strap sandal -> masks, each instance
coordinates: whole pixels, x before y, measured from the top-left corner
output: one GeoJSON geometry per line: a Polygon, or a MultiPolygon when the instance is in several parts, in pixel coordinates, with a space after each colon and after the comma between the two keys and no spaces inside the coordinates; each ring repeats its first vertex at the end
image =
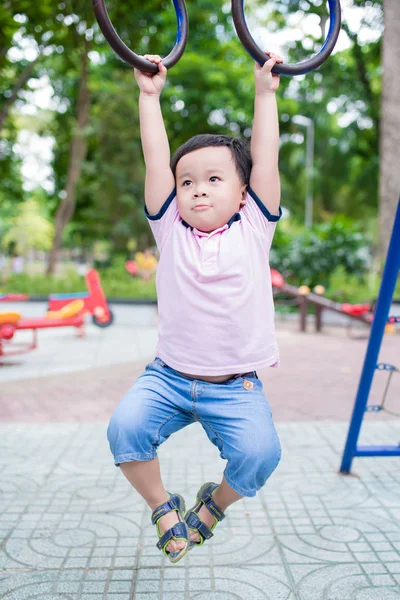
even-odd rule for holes
{"type": "Polygon", "coordinates": [[[185,514],[185,519],[190,531],[200,533],[200,541],[196,542],[189,542],[189,550],[196,546],[201,546],[207,540],[215,535],[212,533],[218,523],[224,519],[226,515],[222,511],[214,502],[212,496],[214,492],[220,485],[210,482],[203,484],[197,493],[196,500],[196,504],[185,514]],[[203,503],[214,517],[214,523],[210,528],[199,518],[198,513],[203,503]]]}
{"type": "Polygon", "coordinates": [[[173,563],[178,562],[187,552],[189,548],[189,543],[190,535],[188,527],[184,519],[185,511],[185,502],[182,496],[178,494],[170,494],[167,492],[169,496],[169,500],[159,506],[153,511],[151,519],[152,524],[157,526],[156,527],[159,540],[156,545],[169,559],[173,563]],[[166,514],[172,511],[177,511],[178,518],[180,522],[176,524],[171,528],[162,534],[159,528],[159,520],[166,514]],[[185,547],[176,553],[171,553],[166,550],[166,547],[171,540],[182,540],[186,542],[185,547]]]}

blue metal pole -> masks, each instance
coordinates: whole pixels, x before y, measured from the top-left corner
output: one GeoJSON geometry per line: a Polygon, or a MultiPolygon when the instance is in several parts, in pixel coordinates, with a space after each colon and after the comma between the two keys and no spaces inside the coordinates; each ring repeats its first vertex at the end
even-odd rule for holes
{"type": "Polygon", "coordinates": [[[400,267],[400,198],[399,200],[385,266],[378,297],[371,328],[367,350],[354,406],[346,443],[344,450],[340,469],[340,473],[350,473],[352,462],[354,456],[361,427],[378,358],[380,348],[386,325],[400,267]]]}

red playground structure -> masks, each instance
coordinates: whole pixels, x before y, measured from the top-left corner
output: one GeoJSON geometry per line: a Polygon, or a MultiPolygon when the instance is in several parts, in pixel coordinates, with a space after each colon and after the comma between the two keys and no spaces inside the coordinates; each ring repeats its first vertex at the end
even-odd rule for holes
{"type": "Polygon", "coordinates": [[[84,303],[84,312],[92,315],[93,323],[97,326],[103,328],[110,326],[113,321],[113,315],[107,304],[98,273],[95,269],[91,269],[85,276],[88,292],[64,294],[51,294],[49,298],[48,311],[56,311],[61,309],[74,300],[81,299],[84,303]]]}
{"type": "MultiPolygon", "coordinates": [[[[0,357],[18,354],[31,351],[37,347],[37,330],[46,328],[67,327],[77,327],[80,337],[84,336],[84,316],[91,313],[94,324],[102,328],[107,327],[113,322],[113,315],[108,306],[101,285],[98,273],[92,269],[85,276],[88,292],[72,294],[52,294],[49,299],[49,310],[44,317],[24,318],[17,312],[8,312],[0,313],[0,357]],[[20,345],[14,343],[9,344],[18,330],[32,330],[33,338],[31,342],[20,345]]],[[[17,299],[17,295],[13,295],[13,299],[17,299]]]]}
{"type": "Polygon", "coordinates": [[[25,301],[29,300],[29,296],[26,294],[11,293],[9,294],[0,294],[0,302],[5,302],[12,301],[14,302],[25,301]]]}
{"type": "Polygon", "coordinates": [[[307,308],[308,303],[315,306],[315,323],[316,331],[320,332],[322,328],[322,310],[327,309],[345,315],[350,318],[367,324],[371,324],[373,317],[373,310],[370,303],[358,304],[351,304],[334,302],[322,296],[325,290],[322,286],[316,286],[314,289],[316,293],[311,293],[310,289],[306,286],[297,287],[287,283],[281,273],[271,268],[271,279],[274,290],[277,293],[281,292],[287,295],[295,298],[300,310],[300,331],[306,332],[307,308]]]}

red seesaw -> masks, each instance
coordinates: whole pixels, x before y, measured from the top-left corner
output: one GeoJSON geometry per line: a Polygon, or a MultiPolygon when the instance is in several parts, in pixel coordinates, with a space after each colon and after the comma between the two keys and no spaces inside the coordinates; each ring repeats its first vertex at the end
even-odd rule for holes
{"type": "Polygon", "coordinates": [[[92,319],[94,324],[102,328],[110,326],[113,321],[113,314],[109,308],[102,288],[98,272],[94,269],[90,269],[87,273],[85,277],[88,292],[84,292],[64,294],[51,294],[48,303],[48,311],[54,311],[58,310],[69,304],[72,300],[81,299],[84,303],[84,312],[92,315],[92,319]]]}
{"type": "Polygon", "coordinates": [[[80,337],[84,335],[84,318],[83,301],[71,301],[71,303],[61,311],[48,312],[45,317],[29,318],[24,318],[18,313],[14,312],[4,313],[0,313],[0,357],[14,355],[28,352],[37,348],[37,330],[45,328],[66,327],[73,327],[78,328],[80,337]],[[13,339],[17,330],[32,330],[33,336],[32,341],[28,343],[20,345],[11,349],[7,347],[9,342],[13,339]]]}
{"type": "Polygon", "coordinates": [[[25,301],[29,300],[29,296],[26,294],[11,293],[7,294],[0,294],[0,302],[4,302],[15,301],[13,302],[25,301]]]}
{"type": "Polygon", "coordinates": [[[0,313],[0,356],[13,355],[30,351],[37,347],[37,330],[46,328],[67,327],[77,327],[80,337],[84,337],[84,314],[92,314],[94,323],[101,327],[108,327],[112,322],[113,316],[108,307],[101,285],[97,271],[91,269],[85,277],[88,288],[88,293],[76,294],[51,295],[49,301],[49,310],[44,317],[24,318],[18,313],[14,312],[0,313]],[[5,347],[11,341],[18,330],[32,330],[33,338],[31,342],[6,351],[5,347]]]}
{"type": "MultiPolygon", "coordinates": [[[[283,275],[275,269],[271,269],[271,274],[272,286],[277,290],[290,296],[297,298],[300,309],[300,329],[303,333],[306,329],[307,306],[308,302],[316,307],[316,330],[321,332],[322,324],[322,313],[323,309],[328,309],[364,323],[371,324],[373,318],[371,305],[369,303],[359,304],[338,303],[330,300],[316,293],[311,293],[307,286],[296,287],[285,282],[283,275]]],[[[315,286],[323,292],[325,292],[323,286],[315,286]]]]}

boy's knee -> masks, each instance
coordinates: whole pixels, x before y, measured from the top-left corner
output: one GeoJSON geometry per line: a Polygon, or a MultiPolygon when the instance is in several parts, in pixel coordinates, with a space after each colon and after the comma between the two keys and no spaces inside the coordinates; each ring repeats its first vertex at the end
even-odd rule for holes
{"type": "Polygon", "coordinates": [[[273,436],[266,439],[264,437],[258,444],[255,439],[251,445],[247,444],[239,453],[229,457],[226,472],[228,483],[239,493],[246,496],[254,496],[258,490],[262,488],[279,464],[281,457],[281,448],[279,440],[277,436],[273,436]]]}
{"type": "Polygon", "coordinates": [[[281,445],[277,436],[276,439],[262,447],[258,447],[256,455],[252,458],[255,462],[258,482],[258,486],[262,487],[278,466],[281,458],[281,445]]]}
{"type": "Polygon", "coordinates": [[[122,404],[113,413],[109,422],[107,430],[107,437],[111,451],[116,462],[127,462],[133,460],[148,460],[154,457],[156,453],[154,445],[154,432],[152,427],[148,428],[148,420],[145,413],[138,411],[127,411],[122,404]]]}
{"type": "Polygon", "coordinates": [[[123,426],[123,420],[119,418],[119,416],[115,411],[109,422],[107,430],[107,437],[111,450],[114,454],[114,449],[119,435],[123,426]]]}
{"type": "Polygon", "coordinates": [[[110,419],[107,430],[107,437],[111,450],[114,455],[116,446],[129,440],[134,440],[136,436],[135,433],[135,427],[131,420],[127,419],[127,415],[122,411],[117,408],[110,419]]]}

